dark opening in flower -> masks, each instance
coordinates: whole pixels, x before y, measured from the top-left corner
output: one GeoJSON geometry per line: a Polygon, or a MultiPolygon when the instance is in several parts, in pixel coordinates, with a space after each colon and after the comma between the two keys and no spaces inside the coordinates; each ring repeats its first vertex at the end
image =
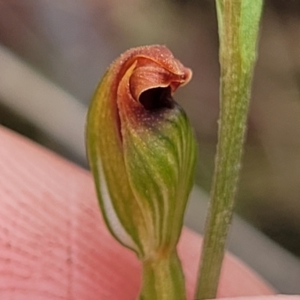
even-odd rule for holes
{"type": "Polygon", "coordinates": [[[145,91],[140,95],[139,102],[143,105],[146,110],[154,110],[163,109],[165,108],[170,109],[174,108],[174,101],[171,95],[171,88],[169,87],[164,88],[160,87],[155,88],[149,89],[145,91]]]}

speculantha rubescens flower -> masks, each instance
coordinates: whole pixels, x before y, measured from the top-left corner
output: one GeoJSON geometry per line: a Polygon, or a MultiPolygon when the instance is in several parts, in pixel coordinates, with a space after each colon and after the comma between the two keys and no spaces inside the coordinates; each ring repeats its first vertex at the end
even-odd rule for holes
{"type": "Polygon", "coordinates": [[[96,90],[88,112],[87,129],[87,149],[89,162],[94,178],[100,205],[106,224],[113,235],[120,243],[136,252],[143,265],[143,285],[141,290],[140,299],[181,300],[185,299],[185,291],[183,275],[177,254],[176,247],[182,227],[184,213],[188,197],[192,187],[196,156],[196,143],[189,121],[184,111],[173,99],[173,95],[177,88],[187,83],[191,77],[191,70],[183,66],[165,46],[154,45],[131,49],[124,53],[110,66],[96,90]]]}

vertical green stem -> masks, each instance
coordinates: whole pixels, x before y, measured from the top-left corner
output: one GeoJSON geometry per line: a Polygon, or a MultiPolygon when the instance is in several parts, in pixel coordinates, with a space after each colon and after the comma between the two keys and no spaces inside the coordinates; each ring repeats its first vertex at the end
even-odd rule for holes
{"type": "Polygon", "coordinates": [[[220,43],[220,64],[221,68],[220,111],[218,141],[210,204],[206,225],[201,261],[198,278],[198,285],[196,290],[195,299],[204,299],[215,298],[223,259],[226,239],[231,220],[239,175],[245,135],[254,63],[255,63],[257,38],[262,5],[262,0],[216,0],[220,43]]]}
{"type": "Polygon", "coordinates": [[[143,262],[142,286],[140,295],[139,300],[186,300],[185,284],[184,277],[182,269],[181,264],[176,251],[173,251],[170,255],[154,259],[150,259],[143,262]]]}

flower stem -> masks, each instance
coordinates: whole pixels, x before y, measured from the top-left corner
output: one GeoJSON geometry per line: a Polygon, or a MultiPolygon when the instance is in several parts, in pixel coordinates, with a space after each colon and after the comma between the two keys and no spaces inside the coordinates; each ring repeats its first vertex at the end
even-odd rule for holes
{"type": "Polygon", "coordinates": [[[186,300],[185,288],[185,284],[184,277],[182,269],[181,264],[176,251],[173,251],[170,255],[163,257],[155,259],[150,259],[143,262],[142,288],[140,293],[139,300],[186,300]]]}
{"type": "Polygon", "coordinates": [[[235,196],[237,188],[246,129],[247,116],[248,112],[253,69],[256,57],[256,49],[259,24],[262,6],[262,0],[216,0],[219,31],[221,76],[220,81],[220,111],[218,141],[210,203],[206,226],[196,292],[195,299],[208,299],[216,297],[221,268],[224,255],[226,238],[232,217],[235,196]]]}

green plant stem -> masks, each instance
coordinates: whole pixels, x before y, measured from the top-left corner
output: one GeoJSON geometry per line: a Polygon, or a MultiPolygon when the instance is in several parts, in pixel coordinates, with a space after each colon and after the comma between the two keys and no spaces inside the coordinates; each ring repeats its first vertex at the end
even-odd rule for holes
{"type": "Polygon", "coordinates": [[[224,255],[226,238],[232,217],[235,196],[237,188],[246,129],[246,124],[249,105],[253,68],[255,62],[257,35],[262,4],[262,0],[216,0],[220,42],[220,55],[221,75],[219,132],[217,149],[209,210],[207,219],[197,286],[196,290],[195,299],[208,299],[216,297],[221,268],[224,255]]]}
{"type": "Polygon", "coordinates": [[[155,259],[150,259],[143,262],[142,286],[140,295],[139,300],[186,300],[185,284],[184,277],[182,269],[181,264],[176,251],[174,251],[166,256],[155,259]]]}

